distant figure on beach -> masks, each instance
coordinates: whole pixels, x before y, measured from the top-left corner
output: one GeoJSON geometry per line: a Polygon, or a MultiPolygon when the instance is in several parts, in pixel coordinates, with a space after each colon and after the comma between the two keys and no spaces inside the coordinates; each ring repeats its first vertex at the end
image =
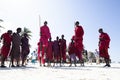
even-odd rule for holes
{"type": "Polygon", "coordinates": [[[33,51],[31,54],[31,61],[34,65],[36,63],[37,55],[36,51],[33,51]]]}
{"type": "Polygon", "coordinates": [[[88,54],[88,64],[89,62],[92,66],[94,56],[93,52],[89,51],[88,54]]]}
{"type": "Polygon", "coordinates": [[[94,53],[96,58],[96,64],[100,64],[99,52],[96,48],[94,53]]]}
{"type": "Polygon", "coordinates": [[[48,40],[51,36],[51,34],[48,26],[46,25],[48,24],[47,21],[45,21],[43,26],[40,27],[40,42],[42,46],[42,56],[41,57],[43,66],[45,66],[45,62],[46,54],[46,50],[48,46],[48,40]]]}
{"type": "Polygon", "coordinates": [[[99,53],[100,57],[103,57],[105,61],[106,65],[104,66],[107,67],[105,66],[110,67],[110,57],[108,51],[109,46],[110,42],[110,38],[108,34],[102,31],[104,30],[101,28],[98,30],[100,34],[99,39],[99,53]]]}
{"type": "Polygon", "coordinates": [[[7,32],[2,34],[1,39],[2,41],[3,39],[3,45],[1,49],[1,67],[6,67],[4,63],[8,56],[10,49],[12,39],[11,34],[12,34],[12,30],[8,30],[7,32]]]}

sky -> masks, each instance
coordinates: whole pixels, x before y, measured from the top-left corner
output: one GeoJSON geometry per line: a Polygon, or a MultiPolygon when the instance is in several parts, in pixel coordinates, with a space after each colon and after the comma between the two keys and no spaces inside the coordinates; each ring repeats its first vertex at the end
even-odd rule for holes
{"type": "Polygon", "coordinates": [[[103,28],[104,32],[108,33],[111,39],[110,47],[109,49],[109,53],[111,57],[112,61],[120,61],[120,51],[119,47],[120,43],[119,44],[120,39],[119,35],[120,33],[119,29],[120,29],[120,5],[120,1],[118,0],[0,0],[0,19],[1,19],[5,22],[0,22],[0,26],[1,25],[5,27],[5,29],[0,29],[0,34],[4,33],[5,32],[9,29],[13,30],[15,32],[17,27],[21,27],[22,28],[26,27],[30,29],[32,32],[32,37],[30,41],[31,46],[32,44],[31,51],[32,51],[36,49],[37,47],[37,43],[39,40],[39,34],[40,26],[42,26],[44,21],[48,21],[48,26],[49,26],[52,38],[52,40],[55,40],[57,35],[58,36],[61,37],[62,34],[64,34],[67,41],[67,45],[69,43],[72,36],[73,34],[74,36],[74,25],[75,21],[79,21],[81,26],[83,27],[84,31],[85,32],[83,42],[86,50],[87,49],[89,51],[93,51],[93,53],[97,47],[98,50],[98,41],[99,35],[98,30],[99,28],[103,28]]]}

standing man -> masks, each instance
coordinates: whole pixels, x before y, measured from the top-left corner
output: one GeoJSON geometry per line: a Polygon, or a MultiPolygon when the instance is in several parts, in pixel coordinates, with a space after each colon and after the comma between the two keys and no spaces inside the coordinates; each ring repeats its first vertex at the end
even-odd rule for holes
{"type": "Polygon", "coordinates": [[[107,66],[110,67],[110,62],[109,64],[110,58],[108,51],[109,46],[110,42],[110,38],[108,34],[102,31],[104,30],[101,28],[99,30],[100,35],[99,38],[99,53],[100,57],[103,57],[105,61],[106,64],[105,67],[107,66]]]}
{"type": "Polygon", "coordinates": [[[12,40],[12,48],[10,53],[12,65],[11,67],[15,67],[14,62],[15,59],[17,63],[17,65],[15,66],[19,67],[20,66],[19,63],[20,58],[20,54],[21,40],[21,35],[20,37],[21,28],[17,28],[16,32],[17,31],[16,33],[13,33],[12,40]]]}
{"type": "Polygon", "coordinates": [[[52,38],[49,38],[47,50],[46,57],[47,61],[47,65],[48,67],[51,66],[51,62],[53,61],[53,43],[52,38]]]}
{"type": "Polygon", "coordinates": [[[66,40],[64,39],[64,35],[62,35],[60,41],[60,56],[62,63],[65,63],[66,61],[66,40]]]}
{"type": "MultiPolygon", "coordinates": [[[[78,21],[76,21],[75,24],[75,34],[74,38],[76,50],[76,54],[78,57],[81,63],[81,66],[83,62],[84,63],[83,60],[82,56],[83,46],[83,39],[84,31],[82,27],[83,26],[80,26],[78,21]]],[[[84,65],[83,63],[83,67],[84,65]]]]}
{"type": "Polygon", "coordinates": [[[21,44],[22,50],[21,56],[22,60],[22,66],[25,67],[25,62],[30,51],[29,47],[29,43],[28,34],[26,33],[24,33],[24,35],[21,40],[22,46],[21,44]]]}
{"type": "Polygon", "coordinates": [[[2,34],[1,39],[2,41],[3,39],[3,45],[1,49],[1,67],[6,67],[4,64],[4,62],[7,57],[9,53],[12,39],[11,34],[12,34],[12,30],[8,30],[7,33],[2,34]]]}
{"type": "Polygon", "coordinates": [[[76,64],[76,59],[75,48],[76,50],[73,39],[71,39],[71,43],[70,41],[68,48],[68,52],[70,57],[70,68],[72,65],[73,62],[76,68],[77,65],[76,64]]]}
{"type": "Polygon", "coordinates": [[[56,62],[57,64],[60,60],[60,50],[59,37],[57,36],[55,41],[54,39],[53,46],[53,53],[54,61],[54,65],[53,65],[54,67],[56,62]]]}
{"type": "Polygon", "coordinates": [[[45,62],[46,50],[48,46],[48,40],[51,36],[51,34],[48,26],[47,25],[47,21],[45,21],[43,26],[40,27],[40,41],[42,45],[42,58],[41,56],[43,66],[45,66],[45,62]]]}

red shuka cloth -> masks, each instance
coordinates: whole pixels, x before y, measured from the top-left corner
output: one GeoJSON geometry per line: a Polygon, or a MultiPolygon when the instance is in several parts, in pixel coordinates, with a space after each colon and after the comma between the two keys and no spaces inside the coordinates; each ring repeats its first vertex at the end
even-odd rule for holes
{"type": "Polygon", "coordinates": [[[5,34],[1,34],[3,35],[1,36],[3,40],[3,45],[1,49],[1,54],[6,58],[8,55],[10,50],[11,42],[12,40],[11,35],[7,34],[9,33],[3,33],[5,34]]]}

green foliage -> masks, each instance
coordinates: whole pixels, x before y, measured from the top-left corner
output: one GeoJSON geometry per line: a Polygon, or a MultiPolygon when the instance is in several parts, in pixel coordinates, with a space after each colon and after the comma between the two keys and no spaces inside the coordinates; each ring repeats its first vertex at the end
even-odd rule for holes
{"type": "MultiPolygon", "coordinates": [[[[2,18],[1,20],[0,18],[0,22],[3,22],[2,18]]],[[[0,28],[4,28],[4,27],[0,25],[0,28]]]]}
{"type": "Polygon", "coordinates": [[[29,37],[32,37],[31,33],[32,33],[28,28],[24,27],[24,29],[22,31],[21,35],[24,36],[25,32],[27,34],[29,39],[31,38],[29,37]]]}
{"type": "Polygon", "coordinates": [[[0,18],[0,22],[3,22],[2,18],[1,20],[0,18]]]}

